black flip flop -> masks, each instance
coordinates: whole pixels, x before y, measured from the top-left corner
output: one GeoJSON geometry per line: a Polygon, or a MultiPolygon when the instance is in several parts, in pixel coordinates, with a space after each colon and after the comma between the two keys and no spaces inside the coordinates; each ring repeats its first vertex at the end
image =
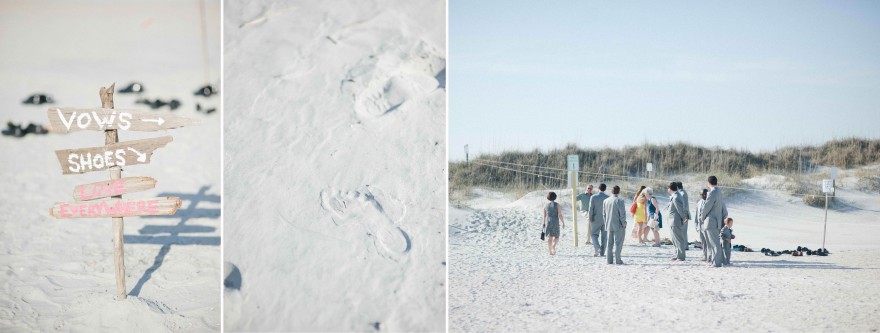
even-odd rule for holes
{"type": "Polygon", "coordinates": [[[25,99],[22,103],[23,104],[31,104],[36,105],[47,104],[51,104],[55,102],[51,97],[44,94],[33,94],[25,99]]]}
{"type": "Polygon", "coordinates": [[[137,82],[132,82],[126,87],[118,91],[120,93],[142,93],[144,92],[144,88],[142,84],[137,82]]]}
{"type": "Polygon", "coordinates": [[[213,86],[209,85],[207,85],[200,88],[196,91],[194,93],[195,96],[198,96],[209,97],[217,93],[213,86]]]}

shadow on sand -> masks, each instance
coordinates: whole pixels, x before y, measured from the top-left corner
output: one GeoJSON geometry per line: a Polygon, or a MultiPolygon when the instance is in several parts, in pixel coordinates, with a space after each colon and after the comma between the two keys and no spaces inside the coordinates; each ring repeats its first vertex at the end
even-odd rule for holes
{"type": "MultiPolygon", "coordinates": [[[[158,194],[159,197],[170,196],[180,197],[181,201],[189,201],[185,208],[179,209],[172,217],[181,218],[177,225],[147,225],[138,230],[139,235],[124,235],[124,244],[142,244],[163,245],[155,258],[153,265],[147,269],[128,295],[138,296],[144,284],[149,281],[153,273],[160,268],[170,250],[171,245],[203,245],[220,246],[220,236],[189,236],[180,234],[201,233],[213,233],[217,228],[208,226],[191,226],[184,224],[192,218],[204,218],[219,219],[221,210],[217,208],[206,209],[197,207],[200,202],[220,203],[220,195],[206,194],[210,186],[202,186],[196,194],[173,193],[167,192],[158,194]]],[[[167,218],[167,216],[146,216],[142,218],[167,218]]]]}

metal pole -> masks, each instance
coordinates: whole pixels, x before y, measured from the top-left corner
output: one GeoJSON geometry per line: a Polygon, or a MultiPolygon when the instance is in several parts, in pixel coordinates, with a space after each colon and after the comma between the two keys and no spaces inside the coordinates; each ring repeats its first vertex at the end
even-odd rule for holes
{"type": "Polygon", "coordinates": [[[577,179],[577,171],[569,171],[570,175],[570,180],[572,188],[573,226],[574,224],[574,245],[577,249],[578,245],[578,241],[577,218],[577,206],[576,199],[577,191],[576,187],[577,179]]]}

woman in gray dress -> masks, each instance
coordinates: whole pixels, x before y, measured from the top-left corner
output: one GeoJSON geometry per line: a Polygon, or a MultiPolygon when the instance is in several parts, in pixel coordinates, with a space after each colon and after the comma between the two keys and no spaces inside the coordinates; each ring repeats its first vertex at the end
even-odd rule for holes
{"type": "Polygon", "coordinates": [[[549,192],[547,198],[550,202],[545,205],[544,210],[544,216],[542,228],[544,228],[546,233],[548,244],[548,248],[551,255],[556,255],[556,246],[558,245],[560,232],[560,223],[562,224],[562,228],[564,228],[564,220],[563,215],[558,203],[554,202],[557,197],[556,192],[549,192]]]}

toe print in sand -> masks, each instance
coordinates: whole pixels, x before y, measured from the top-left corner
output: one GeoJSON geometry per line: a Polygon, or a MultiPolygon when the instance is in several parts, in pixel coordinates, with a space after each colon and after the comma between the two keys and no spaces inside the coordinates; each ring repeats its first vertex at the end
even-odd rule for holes
{"type": "Polygon", "coordinates": [[[404,204],[395,198],[385,195],[383,191],[373,186],[365,186],[353,190],[343,191],[332,189],[325,189],[320,193],[321,207],[331,218],[336,227],[348,227],[354,224],[365,229],[365,236],[372,239],[378,253],[384,257],[395,260],[400,258],[411,250],[411,242],[409,236],[400,225],[405,213],[406,208],[404,204]]]}
{"type": "Polygon", "coordinates": [[[408,47],[402,45],[394,44],[385,46],[375,54],[370,56],[348,70],[348,74],[342,85],[343,93],[351,94],[354,98],[355,105],[354,110],[358,117],[364,120],[382,116],[395,111],[410,101],[418,101],[439,87],[446,80],[440,76],[444,76],[445,62],[444,56],[438,49],[423,41],[419,41],[416,45],[408,47]]]}

